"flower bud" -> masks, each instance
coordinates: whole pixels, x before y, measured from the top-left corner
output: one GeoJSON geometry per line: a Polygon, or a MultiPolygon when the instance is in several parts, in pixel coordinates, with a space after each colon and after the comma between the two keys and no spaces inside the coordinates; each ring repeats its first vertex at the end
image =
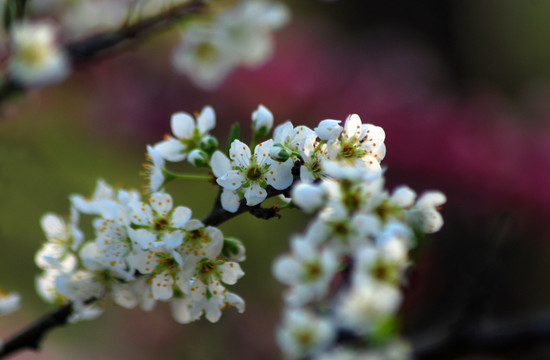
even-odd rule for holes
{"type": "Polygon", "coordinates": [[[240,262],[245,260],[246,258],[245,252],[245,248],[241,241],[237,239],[233,238],[225,238],[222,250],[222,255],[228,259],[226,260],[240,262]]]}
{"type": "Polygon", "coordinates": [[[270,150],[270,155],[273,160],[278,161],[284,162],[285,161],[289,158],[291,154],[290,153],[282,144],[276,143],[278,144],[273,145],[270,150]]]}
{"type": "Polygon", "coordinates": [[[258,109],[252,113],[252,128],[254,133],[260,138],[266,135],[271,129],[273,125],[273,116],[271,112],[267,108],[262,105],[259,105],[258,109]]]}
{"type": "Polygon", "coordinates": [[[209,159],[208,154],[204,151],[200,149],[195,149],[189,153],[188,160],[189,163],[196,167],[207,167],[209,162],[209,159]]]}
{"type": "Polygon", "coordinates": [[[218,146],[218,142],[216,138],[210,135],[205,135],[201,140],[199,145],[200,149],[204,150],[207,154],[211,155],[217,150],[218,146]]]}

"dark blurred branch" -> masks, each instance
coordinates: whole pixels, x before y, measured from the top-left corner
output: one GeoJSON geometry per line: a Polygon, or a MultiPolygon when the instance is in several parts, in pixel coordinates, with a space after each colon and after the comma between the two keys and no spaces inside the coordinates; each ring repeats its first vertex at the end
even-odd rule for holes
{"type": "Polygon", "coordinates": [[[436,332],[412,338],[415,360],[426,360],[449,359],[455,357],[484,353],[490,353],[491,355],[510,354],[511,351],[519,349],[531,349],[538,344],[546,344],[550,342],[550,314],[544,314],[512,322],[498,323],[485,326],[479,323],[470,325],[452,333],[436,332]]]}
{"type": "Polygon", "coordinates": [[[73,310],[72,303],[60,307],[47,314],[13,337],[5,342],[0,348],[0,359],[23,349],[31,349],[38,350],[41,342],[47,332],[57,327],[64,326],[73,310]]]}
{"type": "MultiPolygon", "coordinates": [[[[115,50],[125,45],[132,44],[149,36],[169,28],[176,22],[198,13],[205,9],[210,0],[193,0],[181,5],[175,6],[161,14],[140,20],[132,24],[113,31],[108,31],[90,36],[83,39],[66,45],[66,51],[74,67],[84,65],[99,58],[110,54],[115,50]]],[[[0,103],[12,97],[23,94],[27,89],[24,85],[18,83],[13,79],[7,78],[0,87],[0,103]]]]}

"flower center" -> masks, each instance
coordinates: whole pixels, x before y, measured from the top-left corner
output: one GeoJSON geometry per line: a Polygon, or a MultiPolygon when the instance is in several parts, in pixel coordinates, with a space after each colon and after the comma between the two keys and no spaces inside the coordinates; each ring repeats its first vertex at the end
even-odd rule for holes
{"type": "Polygon", "coordinates": [[[165,218],[161,218],[156,221],[154,225],[154,229],[157,231],[164,231],[167,227],[168,229],[168,222],[165,218]]]}
{"type": "Polygon", "coordinates": [[[247,178],[253,181],[256,181],[260,179],[263,175],[262,171],[261,170],[258,166],[253,166],[249,168],[247,172],[247,178]]]}

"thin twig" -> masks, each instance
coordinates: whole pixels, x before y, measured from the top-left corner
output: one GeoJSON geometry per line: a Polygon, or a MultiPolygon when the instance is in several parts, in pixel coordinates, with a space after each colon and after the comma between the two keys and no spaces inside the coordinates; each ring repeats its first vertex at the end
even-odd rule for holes
{"type": "MultiPolygon", "coordinates": [[[[64,47],[74,67],[79,67],[97,59],[113,53],[113,51],[125,44],[134,43],[148,36],[167,29],[172,26],[177,21],[182,20],[191,15],[196,14],[206,9],[209,0],[191,0],[190,2],[176,6],[158,15],[140,20],[131,25],[124,26],[117,30],[102,32],[68,44],[64,47]]],[[[19,83],[14,79],[7,77],[0,87],[0,103],[10,98],[21,95],[28,90],[24,85],[19,83]]]]}

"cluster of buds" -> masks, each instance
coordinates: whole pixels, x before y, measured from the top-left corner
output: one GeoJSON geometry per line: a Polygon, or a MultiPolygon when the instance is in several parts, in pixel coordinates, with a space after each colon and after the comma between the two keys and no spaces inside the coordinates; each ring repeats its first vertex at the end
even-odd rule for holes
{"type": "MultiPolygon", "coordinates": [[[[188,0],[145,0],[127,1],[113,0],[91,1],[71,1],[47,0],[27,3],[13,0],[7,0],[0,10],[7,33],[9,56],[7,68],[10,79],[20,85],[28,87],[42,86],[62,81],[71,73],[71,61],[65,44],[75,44],[99,33],[113,32],[138,24],[141,20],[161,17],[165,14],[173,14],[183,7],[194,5],[188,0]]],[[[288,22],[289,11],[283,4],[260,0],[241,0],[230,6],[221,1],[200,3],[204,8],[208,7],[208,16],[192,16],[182,26],[180,43],[173,52],[172,63],[177,71],[190,77],[195,84],[204,88],[217,87],[235,67],[242,65],[254,67],[263,63],[271,56],[273,49],[272,31],[280,28],[288,22]]]]}

